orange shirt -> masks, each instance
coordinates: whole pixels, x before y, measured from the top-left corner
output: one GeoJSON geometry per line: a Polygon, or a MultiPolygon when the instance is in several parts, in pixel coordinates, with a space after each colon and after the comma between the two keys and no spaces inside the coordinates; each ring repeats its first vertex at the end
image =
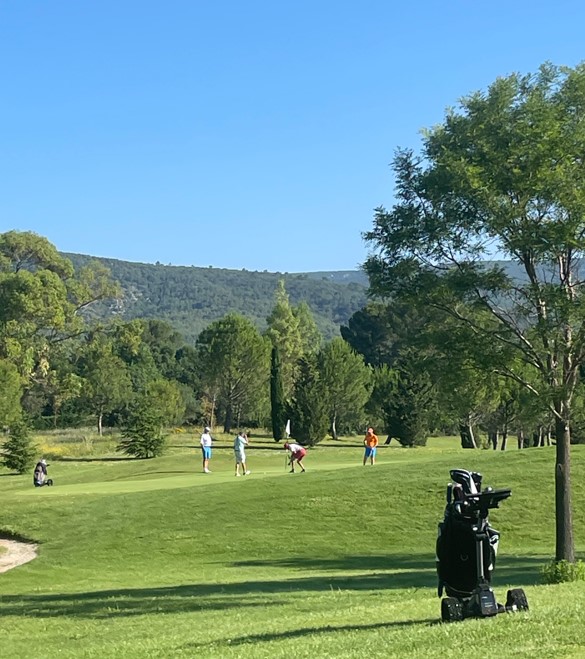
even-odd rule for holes
{"type": "Polygon", "coordinates": [[[365,435],[364,444],[368,447],[372,448],[377,446],[378,444],[378,437],[374,434],[369,434],[369,433],[365,435]]]}

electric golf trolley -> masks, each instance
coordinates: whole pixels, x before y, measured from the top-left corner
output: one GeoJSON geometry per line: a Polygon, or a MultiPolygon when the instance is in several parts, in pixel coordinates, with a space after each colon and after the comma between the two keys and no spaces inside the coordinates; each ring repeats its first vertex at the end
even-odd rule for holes
{"type": "Polygon", "coordinates": [[[482,491],[482,474],[454,468],[450,473],[452,482],[447,486],[447,502],[443,521],[439,523],[436,551],[438,582],[438,596],[442,597],[444,590],[447,596],[441,600],[441,617],[443,621],[450,622],[470,617],[489,617],[505,612],[528,610],[528,603],[523,589],[508,590],[505,605],[498,604],[490,584],[495,564],[500,533],[489,525],[489,509],[498,508],[500,503],[511,495],[511,489],[494,489],[488,486],[482,491]]]}

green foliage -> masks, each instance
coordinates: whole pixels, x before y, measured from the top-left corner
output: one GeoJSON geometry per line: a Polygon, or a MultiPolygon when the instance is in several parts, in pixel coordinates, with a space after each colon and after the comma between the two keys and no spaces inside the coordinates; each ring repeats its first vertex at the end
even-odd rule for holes
{"type": "Polygon", "coordinates": [[[280,366],[285,398],[290,398],[298,372],[298,363],[303,354],[303,342],[299,325],[299,320],[295,315],[285,288],[284,281],[280,279],[275,295],[275,304],[267,320],[268,327],[265,333],[272,345],[278,348],[280,361],[280,366]]]}
{"type": "Polygon", "coordinates": [[[541,571],[543,580],[545,584],[557,584],[576,581],[585,581],[585,562],[579,560],[574,562],[570,562],[565,560],[553,561],[543,566],[541,571]]]}
{"type": "Polygon", "coordinates": [[[320,348],[323,342],[323,338],[317,326],[311,309],[307,302],[303,300],[297,306],[292,308],[293,314],[298,324],[301,343],[301,354],[307,354],[316,353],[320,348]]]}
{"type": "Polygon", "coordinates": [[[585,361],[585,282],[581,265],[585,256],[585,174],[582,164],[585,141],[584,103],[585,93],[585,63],[572,68],[544,64],[535,76],[514,74],[497,80],[484,92],[473,93],[448,112],[443,123],[424,133],[422,154],[399,149],[394,160],[397,202],[388,213],[383,207],[376,210],[373,229],[365,235],[374,248],[365,266],[374,295],[415,300],[444,311],[475,333],[475,344],[488,354],[497,373],[523,384],[554,415],[556,430],[556,560],[574,560],[574,545],[571,517],[571,487],[569,451],[573,399],[585,361]],[[523,275],[515,279],[498,264],[488,260],[495,251],[516,262],[523,275]]]}
{"type": "Polygon", "coordinates": [[[251,321],[236,314],[231,314],[211,324],[199,337],[196,345],[202,388],[207,399],[217,405],[224,416],[224,430],[229,433],[232,426],[239,418],[243,418],[263,400],[268,397],[268,381],[270,365],[270,343],[262,337],[251,321]]]}
{"type": "Polygon", "coordinates": [[[56,248],[46,239],[31,232],[11,231],[0,235],[0,356],[17,359],[23,376],[32,377],[38,370],[42,371],[47,360],[47,347],[80,333],[83,328],[83,321],[79,311],[87,308],[98,300],[103,300],[116,294],[118,289],[109,278],[109,274],[103,266],[89,262],[86,267],[75,273],[72,263],[57,252],[56,248]]]}
{"type": "Polygon", "coordinates": [[[299,374],[295,385],[293,397],[290,405],[291,435],[305,446],[313,446],[325,439],[329,425],[328,410],[324,386],[319,373],[316,356],[308,356],[301,359],[299,365],[299,374]]]}
{"type": "Polygon", "coordinates": [[[280,366],[279,352],[277,347],[273,347],[271,353],[270,391],[272,432],[275,441],[280,441],[285,436],[286,416],[286,406],[280,366]]]}
{"type": "Polygon", "coordinates": [[[79,361],[81,374],[84,379],[82,396],[88,409],[96,416],[98,431],[101,435],[102,429],[102,421],[104,415],[128,404],[132,396],[132,383],[126,366],[122,360],[113,353],[114,345],[111,340],[100,335],[92,338],[88,344],[83,347],[79,361]]]}
{"type": "Polygon", "coordinates": [[[10,428],[9,435],[9,439],[4,443],[3,447],[2,464],[9,469],[21,474],[25,473],[33,466],[36,453],[36,449],[32,441],[27,425],[22,421],[16,423],[10,428]]]}
{"type": "Polygon", "coordinates": [[[372,370],[365,365],[363,357],[355,352],[346,341],[341,338],[336,338],[327,344],[321,351],[319,355],[319,369],[329,421],[333,436],[337,438],[338,433],[354,432],[365,425],[364,409],[372,388],[372,370]]]}
{"type": "MultiPolygon", "coordinates": [[[[402,312],[407,308],[403,305],[401,310],[396,313],[392,312],[392,305],[378,302],[370,302],[364,308],[357,311],[353,314],[346,325],[342,325],[340,329],[342,338],[357,352],[363,356],[367,364],[374,366],[393,363],[401,350],[402,342],[399,335],[403,333],[402,312]]],[[[414,335],[411,331],[407,336],[412,339],[414,335]]]]}
{"type": "Polygon", "coordinates": [[[381,371],[382,378],[378,380],[378,386],[385,390],[383,405],[383,412],[387,431],[390,436],[396,438],[404,446],[425,446],[429,434],[435,406],[435,388],[427,372],[419,368],[418,360],[410,355],[402,358],[393,371],[381,371]]]}
{"type": "Polygon", "coordinates": [[[160,378],[147,383],[143,396],[144,401],[142,405],[155,411],[162,425],[167,426],[183,422],[183,416],[185,412],[185,402],[180,388],[177,383],[160,378]]]}
{"type": "Polygon", "coordinates": [[[122,436],[117,447],[117,451],[137,458],[144,459],[157,457],[163,454],[166,444],[166,438],[162,430],[162,419],[160,411],[154,408],[146,398],[137,403],[128,413],[122,428],[122,436]]]}
{"type": "Polygon", "coordinates": [[[9,427],[21,418],[21,410],[20,401],[22,393],[21,379],[17,369],[13,364],[4,359],[0,359],[0,427],[9,427]]]}

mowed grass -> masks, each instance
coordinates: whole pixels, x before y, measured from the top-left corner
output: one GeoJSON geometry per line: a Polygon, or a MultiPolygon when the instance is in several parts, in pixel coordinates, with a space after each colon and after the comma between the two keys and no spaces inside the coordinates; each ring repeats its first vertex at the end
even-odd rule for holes
{"type": "MultiPolygon", "coordinates": [[[[261,437],[247,453],[251,476],[235,479],[229,437],[219,438],[211,464],[213,474],[203,475],[194,436],[173,437],[170,455],[145,462],[111,456],[53,461],[49,470],[56,483],[53,488],[33,489],[30,475],[19,477],[0,472],[0,526],[40,543],[39,558],[0,576],[0,654],[4,657],[27,657],[42,644],[44,657],[450,657],[457,654],[508,657],[584,657],[585,649],[582,621],[585,611],[585,583],[541,586],[540,567],[554,555],[554,448],[464,451],[455,440],[431,440],[425,449],[380,448],[376,467],[362,467],[361,438],[330,442],[309,451],[306,474],[287,474],[282,448],[261,437]],[[482,471],[485,484],[513,488],[513,496],[492,513],[491,522],[502,534],[494,585],[499,600],[504,600],[507,587],[525,587],[531,608],[530,612],[441,625],[434,561],[435,530],[443,514],[445,489],[453,466],[482,471]]],[[[585,518],[583,507],[585,446],[572,449],[576,548],[584,550],[585,518]]]]}

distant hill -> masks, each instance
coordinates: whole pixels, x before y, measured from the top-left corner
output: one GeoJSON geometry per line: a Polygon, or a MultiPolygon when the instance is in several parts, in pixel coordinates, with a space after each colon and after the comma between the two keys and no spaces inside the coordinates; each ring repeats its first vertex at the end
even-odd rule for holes
{"type": "Polygon", "coordinates": [[[316,323],[327,340],[339,334],[339,326],[346,323],[354,312],[366,304],[367,276],[359,271],[320,272],[296,274],[261,272],[255,271],[137,263],[70,253],[63,253],[78,268],[94,258],[110,269],[113,278],[121,284],[125,296],[117,305],[103,306],[94,311],[101,317],[118,315],[128,320],[138,318],[156,318],[169,321],[191,344],[208,324],[230,312],[238,312],[252,320],[261,330],[266,327],[266,319],[274,306],[274,294],[279,280],[283,278],[292,305],[305,300],[313,312],[316,323]]]}

